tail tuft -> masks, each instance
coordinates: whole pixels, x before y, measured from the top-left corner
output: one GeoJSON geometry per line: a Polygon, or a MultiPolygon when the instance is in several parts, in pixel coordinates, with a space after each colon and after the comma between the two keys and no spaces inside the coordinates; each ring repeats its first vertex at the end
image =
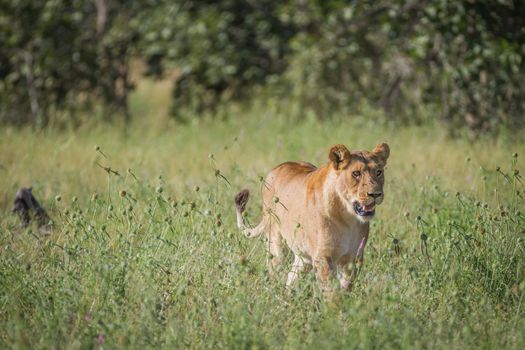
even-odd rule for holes
{"type": "Polygon", "coordinates": [[[244,218],[242,214],[245,210],[247,203],[249,199],[249,195],[250,193],[248,189],[244,189],[238,193],[235,197],[236,213],[237,222],[237,226],[245,236],[250,237],[256,237],[260,235],[265,229],[265,222],[263,219],[256,227],[252,228],[248,227],[245,222],[244,218]]]}
{"type": "Polygon", "coordinates": [[[237,210],[242,213],[245,210],[247,202],[248,202],[250,193],[248,189],[245,189],[241,191],[235,196],[235,202],[237,210]]]}

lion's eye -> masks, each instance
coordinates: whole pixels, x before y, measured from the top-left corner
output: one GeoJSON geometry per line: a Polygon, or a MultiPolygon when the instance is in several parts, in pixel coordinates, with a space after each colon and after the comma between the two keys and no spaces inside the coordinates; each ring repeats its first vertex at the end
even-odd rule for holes
{"type": "Polygon", "coordinates": [[[358,178],[361,176],[361,172],[359,171],[353,171],[352,173],[353,177],[358,178]]]}
{"type": "Polygon", "coordinates": [[[376,172],[376,176],[379,177],[383,174],[383,171],[381,170],[377,170],[376,172]]]}

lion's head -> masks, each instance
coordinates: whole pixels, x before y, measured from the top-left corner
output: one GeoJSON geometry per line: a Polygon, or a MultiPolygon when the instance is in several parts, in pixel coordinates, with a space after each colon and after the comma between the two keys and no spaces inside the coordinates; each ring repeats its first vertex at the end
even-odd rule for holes
{"type": "Polygon", "coordinates": [[[336,145],[330,148],[329,158],[336,175],[336,191],[343,202],[347,210],[364,222],[369,221],[375,215],[375,207],[383,202],[384,196],[383,188],[384,182],[384,168],[390,153],[389,146],[385,143],[381,143],[376,146],[372,152],[364,151],[350,151],[343,145],[336,145]]]}

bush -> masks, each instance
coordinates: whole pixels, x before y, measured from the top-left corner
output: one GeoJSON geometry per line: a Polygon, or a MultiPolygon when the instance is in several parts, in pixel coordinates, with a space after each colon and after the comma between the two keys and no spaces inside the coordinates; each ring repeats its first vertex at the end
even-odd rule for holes
{"type": "Polygon", "coordinates": [[[58,111],[67,111],[72,112],[101,103],[108,108],[107,114],[117,111],[127,116],[127,95],[130,87],[128,76],[131,44],[136,40],[138,33],[128,29],[127,20],[134,12],[140,10],[139,6],[127,5],[123,2],[57,0],[45,2],[26,0],[2,1],[0,5],[0,89],[0,121],[20,124],[29,123],[36,125],[45,126],[50,118],[58,111]]]}
{"type": "Polygon", "coordinates": [[[147,62],[147,75],[161,77],[168,70],[175,71],[177,77],[173,94],[173,114],[180,116],[187,110],[200,114],[232,101],[252,101],[262,93],[299,106],[302,116],[308,109],[323,118],[337,112],[355,114],[364,105],[382,110],[391,119],[400,122],[422,122],[430,109],[453,130],[460,126],[466,126],[478,132],[496,130],[502,126],[513,129],[523,126],[525,54],[525,4],[513,1],[445,1],[421,2],[404,0],[347,2],[290,0],[281,2],[228,0],[214,1],[180,1],[150,0],[146,2],[57,0],[44,3],[25,0],[1,1],[0,30],[0,90],[1,120],[45,125],[53,111],[77,109],[101,104],[109,112],[118,111],[127,116],[127,95],[132,86],[129,80],[129,63],[132,58],[147,62]]]}

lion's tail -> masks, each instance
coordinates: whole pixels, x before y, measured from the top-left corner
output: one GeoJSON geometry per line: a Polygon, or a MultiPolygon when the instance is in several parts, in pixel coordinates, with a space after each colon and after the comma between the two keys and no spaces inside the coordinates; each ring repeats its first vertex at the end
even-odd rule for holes
{"type": "Polygon", "coordinates": [[[257,237],[264,232],[265,227],[264,218],[255,228],[249,228],[246,224],[243,215],[244,210],[245,212],[246,205],[249,199],[249,189],[244,189],[238,193],[235,197],[236,212],[237,220],[237,224],[238,228],[242,231],[245,236],[252,238],[257,237]]]}

